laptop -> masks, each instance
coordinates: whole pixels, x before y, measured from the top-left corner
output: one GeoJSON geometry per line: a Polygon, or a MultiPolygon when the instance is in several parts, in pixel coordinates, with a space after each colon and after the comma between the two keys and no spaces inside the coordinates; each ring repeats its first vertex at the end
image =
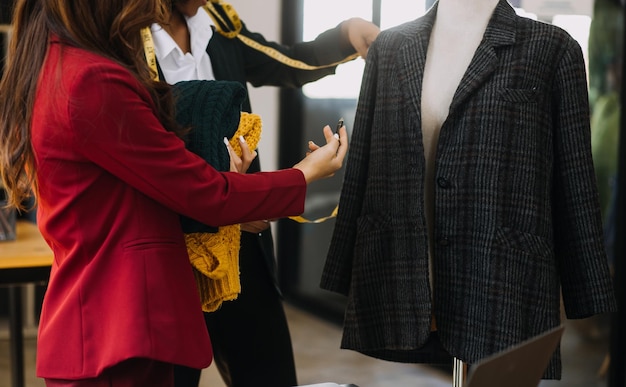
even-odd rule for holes
{"type": "Polygon", "coordinates": [[[564,330],[564,324],[552,329],[521,343],[483,359],[472,365],[470,369],[465,387],[537,387],[560,340],[564,330]]]}

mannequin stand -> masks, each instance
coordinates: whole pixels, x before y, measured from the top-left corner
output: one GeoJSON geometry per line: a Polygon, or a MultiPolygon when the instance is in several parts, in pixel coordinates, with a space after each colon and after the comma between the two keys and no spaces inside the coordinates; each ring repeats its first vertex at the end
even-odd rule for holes
{"type": "Polygon", "coordinates": [[[463,387],[465,382],[467,366],[459,359],[455,357],[453,360],[453,387],[463,387]]]}

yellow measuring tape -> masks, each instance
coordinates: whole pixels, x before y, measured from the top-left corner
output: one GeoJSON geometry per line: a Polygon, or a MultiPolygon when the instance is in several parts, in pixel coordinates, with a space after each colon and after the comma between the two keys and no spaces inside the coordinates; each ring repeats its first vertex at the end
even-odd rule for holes
{"type": "Polygon", "coordinates": [[[149,27],[145,27],[140,31],[145,53],[146,60],[152,72],[153,78],[154,81],[158,81],[159,77],[158,73],[154,42],[152,36],[151,31],[149,27]]]}
{"type": "Polygon", "coordinates": [[[337,216],[338,210],[338,206],[335,207],[335,208],[329,216],[323,217],[313,220],[309,220],[301,216],[292,216],[288,218],[299,223],[313,223],[315,224],[324,222],[337,216]]]}
{"type": "MultiPolygon", "coordinates": [[[[242,23],[237,13],[232,5],[222,0],[210,0],[203,7],[212,19],[216,27],[218,33],[230,39],[236,38],[248,46],[267,55],[277,61],[290,67],[302,70],[314,70],[337,66],[338,65],[356,59],[359,55],[356,53],[340,61],[329,64],[314,66],[289,57],[277,50],[271,47],[265,46],[252,39],[241,34],[242,27],[242,23]]],[[[156,57],[152,35],[149,27],[146,27],[141,30],[141,35],[144,47],[145,56],[153,75],[155,81],[159,80],[156,57]]],[[[301,216],[294,216],[288,218],[300,223],[321,223],[329,219],[336,217],[338,210],[338,206],[332,211],[331,215],[313,220],[309,220],[301,216]]]]}

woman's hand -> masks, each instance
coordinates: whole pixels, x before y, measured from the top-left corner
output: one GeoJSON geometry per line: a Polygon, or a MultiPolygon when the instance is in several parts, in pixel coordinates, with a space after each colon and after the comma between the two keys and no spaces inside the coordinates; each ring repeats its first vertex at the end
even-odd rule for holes
{"type": "Polygon", "coordinates": [[[335,172],[341,168],[348,149],[348,143],[347,132],[345,126],[340,128],[338,136],[334,135],[329,125],[323,128],[326,145],[320,147],[313,142],[309,142],[309,150],[305,158],[294,166],[294,168],[301,170],[304,175],[307,184],[317,180],[333,176],[335,172]]]}
{"type": "MultiPolygon", "coordinates": [[[[242,157],[240,158],[230,144],[227,138],[224,138],[224,142],[228,150],[230,158],[230,171],[232,172],[245,173],[254,159],[257,155],[257,151],[251,151],[242,135],[238,140],[242,151],[242,157]]],[[[269,228],[269,221],[265,220],[260,220],[241,224],[240,226],[242,231],[253,233],[259,233],[269,228]]]]}
{"type": "Polygon", "coordinates": [[[259,220],[261,221],[256,221],[244,223],[240,225],[242,231],[248,232],[251,233],[257,233],[257,234],[265,230],[270,227],[270,221],[268,220],[259,220]]]}
{"type": "Polygon", "coordinates": [[[351,18],[344,21],[341,26],[342,32],[360,56],[364,59],[366,59],[369,48],[380,32],[379,27],[372,23],[361,18],[351,18]]]}
{"type": "Polygon", "coordinates": [[[242,135],[238,138],[242,153],[242,157],[238,156],[230,144],[227,138],[224,138],[224,142],[227,148],[230,158],[230,171],[232,172],[245,173],[248,169],[251,163],[257,155],[257,151],[251,151],[242,135]]]}

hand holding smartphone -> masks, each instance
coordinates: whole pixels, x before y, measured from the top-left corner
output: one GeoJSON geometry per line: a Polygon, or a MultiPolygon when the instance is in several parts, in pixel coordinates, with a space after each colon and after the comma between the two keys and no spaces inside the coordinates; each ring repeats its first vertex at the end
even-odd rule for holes
{"type": "Polygon", "coordinates": [[[343,125],[344,127],[344,119],[342,118],[340,118],[338,122],[336,127],[335,134],[338,134],[339,130],[343,125]]]}
{"type": "Polygon", "coordinates": [[[338,140],[339,138],[339,132],[340,128],[344,126],[344,121],[343,117],[341,118],[340,118],[337,124],[336,129],[334,135],[338,140]]]}

